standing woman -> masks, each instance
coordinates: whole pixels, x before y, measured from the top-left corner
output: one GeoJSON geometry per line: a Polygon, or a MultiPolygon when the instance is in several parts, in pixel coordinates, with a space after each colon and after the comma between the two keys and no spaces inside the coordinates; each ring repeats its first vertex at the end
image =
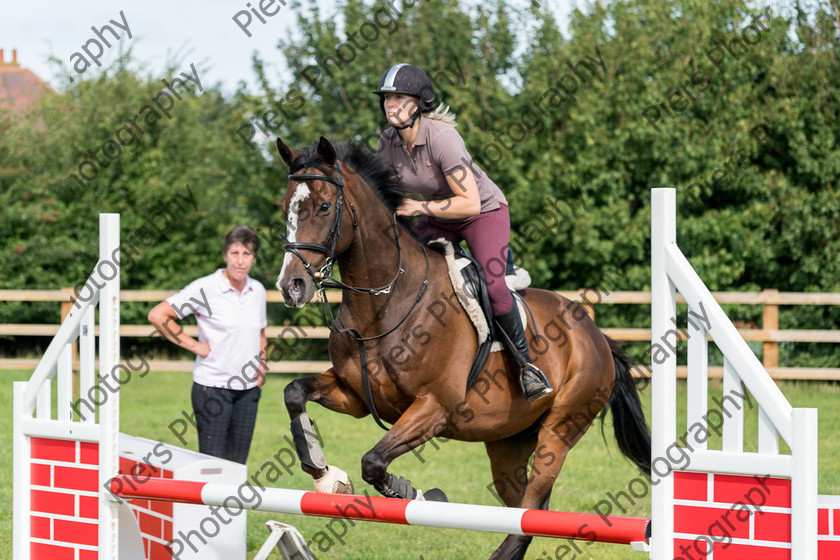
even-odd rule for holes
{"type": "Polygon", "coordinates": [[[474,164],[455,126],[454,116],[443,105],[434,110],[435,95],[432,81],[424,70],[409,64],[396,64],[383,75],[375,92],[380,98],[380,106],[391,126],[380,137],[377,149],[380,156],[395,168],[408,192],[421,195],[423,201],[406,198],[396,213],[405,216],[422,216],[415,225],[415,232],[420,239],[443,237],[457,244],[462,240],[466,241],[472,255],[481,265],[486,275],[490,301],[495,320],[513,342],[524,363],[519,372],[519,381],[524,395],[530,402],[551,394],[552,388],[544,373],[531,362],[527,340],[520,317],[504,278],[505,271],[489,266],[492,260],[504,262],[508,253],[510,221],[506,198],[497,185],[474,164]]]}
{"type": "Polygon", "coordinates": [[[148,314],[149,321],[173,343],[196,354],[191,397],[198,434],[199,452],[241,463],[246,463],[256,419],[257,408],[265,378],[266,321],[266,292],[262,284],[248,275],[257,257],[260,241],[255,231],[249,226],[237,226],[227,233],[222,252],[227,267],[192,282],[181,291],[155,306],[148,314]],[[177,322],[191,314],[196,315],[199,331],[198,341],[186,334],[177,322]],[[176,322],[177,328],[172,328],[171,322],[176,322]]]}

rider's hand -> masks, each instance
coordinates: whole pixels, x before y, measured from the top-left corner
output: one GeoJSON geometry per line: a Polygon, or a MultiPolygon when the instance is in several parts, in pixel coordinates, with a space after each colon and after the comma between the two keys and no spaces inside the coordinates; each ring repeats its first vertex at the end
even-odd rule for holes
{"type": "Polygon", "coordinates": [[[423,202],[408,198],[405,198],[397,209],[396,214],[399,216],[410,216],[410,217],[426,215],[427,213],[427,204],[423,202]]]}

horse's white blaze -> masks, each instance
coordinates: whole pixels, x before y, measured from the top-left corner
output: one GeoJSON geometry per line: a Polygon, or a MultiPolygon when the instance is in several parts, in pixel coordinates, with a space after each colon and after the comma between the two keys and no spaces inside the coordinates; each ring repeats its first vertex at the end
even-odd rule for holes
{"type": "MultiPolygon", "coordinates": [[[[298,227],[298,214],[300,205],[310,194],[310,190],[308,185],[304,183],[300,183],[297,187],[290,202],[287,220],[287,241],[292,243],[296,241],[296,231],[298,227]]],[[[281,280],[284,276],[286,270],[290,263],[293,256],[291,252],[286,252],[284,256],[283,264],[275,286],[282,292],[281,280]]]]}

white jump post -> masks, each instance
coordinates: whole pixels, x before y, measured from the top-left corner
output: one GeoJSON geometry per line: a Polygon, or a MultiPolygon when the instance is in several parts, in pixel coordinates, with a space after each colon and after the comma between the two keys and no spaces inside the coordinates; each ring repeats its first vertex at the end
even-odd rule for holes
{"type": "Polygon", "coordinates": [[[653,189],[651,234],[652,268],[652,447],[653,471],[651,560],[668,560],[695,557],[714,560],[755,559],[825,560],[840,557],[840,513],[840,498],[817,495],[817,409],[793,409],[676,245],[676,205],[674,189],[653,189]],[[675,292],[680,291],[688,305],[685,329],[688,333],[686,432],[677,434],[676,377],[677,358],[676,347],[678,317],[675,292]],[[712,339],[724,356],[723,396],[716,402],[721,426],[709,421],[715,411],[708,405],[708,338],[712,339]],[[758,404],[758,452],[744,452],[744,400],[739,407],[733,395],[748,395],[758,404]],[[708,450],[706,435],[721,428],[722,449],[708,450]],[[780,454],[779,437],[791,449],[791,454],[780,454]]]}
{"type": "MultiPolygon", "coordinates": [[[[120,473],[153,472],[159,476],[230,483],[245,481],[245,466],[119,432],[119,388],[129,370],[120,362],[120,218],[118,214],[100,214],[99,260],[28,382],[17,382],[14,386],[13,469],[13,559],[50,560],[69,558],[76,560],[169,560],[175,554],[165,545],[178,534],[190,532],[210,515],[209,508],[198,505],[160,504],[138,501],[121,505],[108,490],[111,479],[120,473]],[[78,400],[74,400],[72,345],[79,340],[78,400]],[[97,329],[99,340],[99,365],[96,373],[97,329]],[[97,304],[99,308],[99,327],[95,320],[97,304]]],[[[212,546],[183,551],[177,558],[245,560],[245,518],[244,514],[221,528],[212,546]]]]}
{"type": "Polygon", "coordinates": [[[93,387],[95,383],[95,307],[100,305],[100,348],[99,375],[108,375],[119,362],[119,266],[114,263],[112,255],[119,245],[119,214],[100,214],[99,261],[79,294],[85,294],[86,300],[78,299],[51,342],[29,381],[15,383],[13,442],[14,461],[13,552],[14,559],[58,557],[57,548],[44,535],[59,535],[68,537],[66,549],[83,556],[92,550],[99,550],[104,558],[118,558],[118,528],[116,502],[107,499],[106,493],[97,491],[117,470],[118,456],[116,442],[119,430],[119,409],[118,394],[110,395],[99,409],[99,424],[92,414],[78,421],[73,420],[72,345],[78,338],[80,357],[80,388],[93,387]],[[73,477],[84,480],[75,493],[48,491],[54,482],[66,487],[73,477]],[[43,510],[41,502],[56,502],[55,510],[42,517],[31,515],[32,509],[43,510]],[[53,468],[33,464],[33,458],[53,461],[64,466],[53,468]],[[53,411],[51,381],[57,377],[56,407],[53,411]],[[74,522],[70,517],[99,519],[95,524],[74,522]]]}
{"type": "MultiPolygon", "coordinates": [[[[110,376],[120,362],[120,268],[114,261],[120,242],[120,214],[100,215],[99,262],[94,273],[98,273],[105,283],[101,290],[99,306],[100,318],[99,353],[100,358],[99,375],[101,379],[110,376]]],[[[120,394],[117,389],[99,407],[101,433],[99,444],[99,552],[100,558],[116,558],[119,551],[119,532],[118,503],[109,499],[102,490],[119,467],[119,436],[120,432],[119,401],[120,394]]],[[[71,391],[67,400],[73,400],[71,391]]]]}

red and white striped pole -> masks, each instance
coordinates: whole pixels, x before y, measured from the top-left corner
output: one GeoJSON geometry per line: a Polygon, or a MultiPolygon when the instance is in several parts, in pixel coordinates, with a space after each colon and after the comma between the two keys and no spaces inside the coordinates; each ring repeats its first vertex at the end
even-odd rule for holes
{"type": "Polygon", "coordinates": [[[234,509],[242,508],[263,511],[314,516],[343,518],[432,527],[584,540],[624,544],[647,541],[648,519],[467,504],[397,499],[365,495],[326,494],[299,490],[230,485],[200,482],[118,475],[111,482],[111,493],[122,498],[137,498],[224,507],[234,509]]]}

